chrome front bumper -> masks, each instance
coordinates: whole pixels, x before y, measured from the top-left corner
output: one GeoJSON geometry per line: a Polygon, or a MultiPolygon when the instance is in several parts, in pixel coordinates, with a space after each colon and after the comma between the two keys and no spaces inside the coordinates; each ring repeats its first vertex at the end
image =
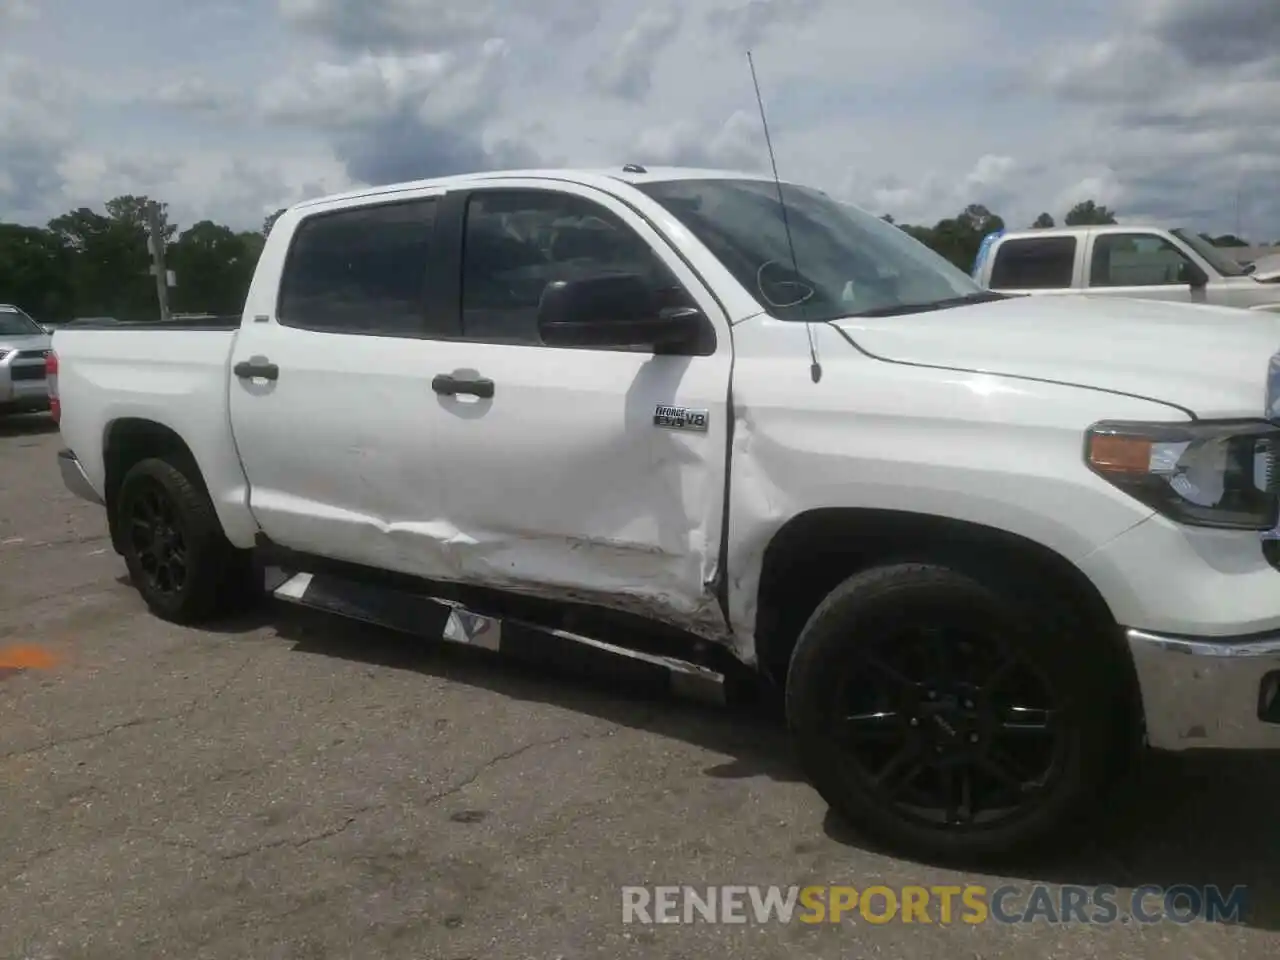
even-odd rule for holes
{"type": "Polygon", "coordinates": [[[1280,633],[1238,638],[1176,638],[1129,628],[1126,635],[1139,683],[1149,747],[1161,750],[1226,749],[1243,750],[1280,749],[1280,633]]]}
{"type": "Polygon", "coordinates": [[[59,468],[64,484],[69,491],[83,499],[98,505],[103,505],[103,501],[90,482],[75,454],[69,450],[62,450],[57,455],[59,468]]]}

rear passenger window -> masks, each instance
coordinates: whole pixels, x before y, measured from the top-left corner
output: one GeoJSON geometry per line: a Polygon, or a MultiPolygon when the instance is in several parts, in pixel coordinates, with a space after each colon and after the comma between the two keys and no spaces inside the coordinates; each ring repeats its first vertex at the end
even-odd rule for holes
{"type": "Polygon", "coordinates": [[[277,316],[282,325],[327,332],[410,337],[424,337],[424,300],[426,276],[434,225],[435,199],[426,199],[318,214],[301,222],[294,235],[283,274],[277,316]]]}
{"type": "Polygon", "coordinates": [[[998,246],[989,285],[993,289],[1025,290],[1034,289],[1064,289],[1072,287],[1077,240],[1074,236],[1006,240],[998,246]]]}

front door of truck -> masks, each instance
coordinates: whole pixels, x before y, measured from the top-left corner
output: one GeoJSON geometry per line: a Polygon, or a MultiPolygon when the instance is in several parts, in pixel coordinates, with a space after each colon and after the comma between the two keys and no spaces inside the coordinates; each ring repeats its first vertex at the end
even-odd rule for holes
{"type": "Polygon", "coordinates": [[[1091,240],[1087,294],[1127,297],[1189,303],[1205,301],[1205,290],[1192,286],[1192,276],[1198,268],[1185,253],[1164,237],[1150,232],[1108,232],[1094,232],[1091,240]]]}
{"type": "Polygon", "coordinates": [[[708,583],[716,572],[721,535],[729,416],[731,345],[728,320],[706,286],[650,224],[617,198],[591,187],[537,180],[493,180],[481,188],[450,193],[441,205],[441,226],[459,237],[458,289],[448,298],[459,314],[459,337],[434,344],[430,370],[439,380],[433,414],[452,564],[458,575],[471,582],[530,589],[544,596],[614,601],[634,610],[702,623],[723,623],[708,583]],[[554,348],[543,345],[536,323],[540,297],[553,281],[619,272],[642,275],[665,304],[695,304],[705,314],[710,346],[677,355],[655,355],[652,349],[554,348]]]}
{"type": "Polygon", "coordinates": [[[293,224],[294,213],[275,229],[293,233],[289,248],[269,243],[258,272],[267,279],[249,292],[248,314],[231,357],[230,410],[234,438],[249,485],[248,502],[257,523],[272,540],[291,549],[428,576],[440,575],[443,513],[441,463],[432,453],[432,429],[436,398],[430,387],[434,343],[429,337],[428,276],[431,259],[438,254],[436,220],[439,197],[425,190],[314,213],[293,224]]]}

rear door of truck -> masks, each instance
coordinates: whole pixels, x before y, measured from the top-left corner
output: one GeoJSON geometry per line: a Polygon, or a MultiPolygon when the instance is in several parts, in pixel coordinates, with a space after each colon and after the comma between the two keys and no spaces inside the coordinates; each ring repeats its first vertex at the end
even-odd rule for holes
{"type": "Polygon", "coordinates": [[[1051,229],[1027,234],[1005,235],[997,240],[982,264],[982,276],[988,289],[1010,294],[1064,294],[1078,292],[1084,268],[1085,237],[1077,232],[1054,233],[1051,229]]]}
{"type": "Polygon", "coordinates": [[[432,424],[438,399],[431,389],[435,343],[429,338],[428,279],[439,250],[435,234],[439,191],[422,190],[351,201],[343,207],[290,211],[276,224],[250,289],[244,321],[231,360],[230,411],[233,434],[249,487],[249,506],[262,531],[275,542],[290,549],[428,576],[438,576],[445,565],[440,545],[448,538],[423,534],[441,515],[442,469],[433,454],[432,424]]]}

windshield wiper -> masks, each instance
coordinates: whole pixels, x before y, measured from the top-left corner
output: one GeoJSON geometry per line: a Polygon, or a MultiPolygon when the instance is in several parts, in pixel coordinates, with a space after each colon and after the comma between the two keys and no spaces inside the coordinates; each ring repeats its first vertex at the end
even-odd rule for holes
{"type": "Polygon", "coordinates": [[[916,304],[901,304],[875,308],[850,314],[849,317],[864,318],[885,317],[920,313],[973,304],[1009,299],[1008,295],[992,291],[980,291],[967,295],[916,304]]]}

